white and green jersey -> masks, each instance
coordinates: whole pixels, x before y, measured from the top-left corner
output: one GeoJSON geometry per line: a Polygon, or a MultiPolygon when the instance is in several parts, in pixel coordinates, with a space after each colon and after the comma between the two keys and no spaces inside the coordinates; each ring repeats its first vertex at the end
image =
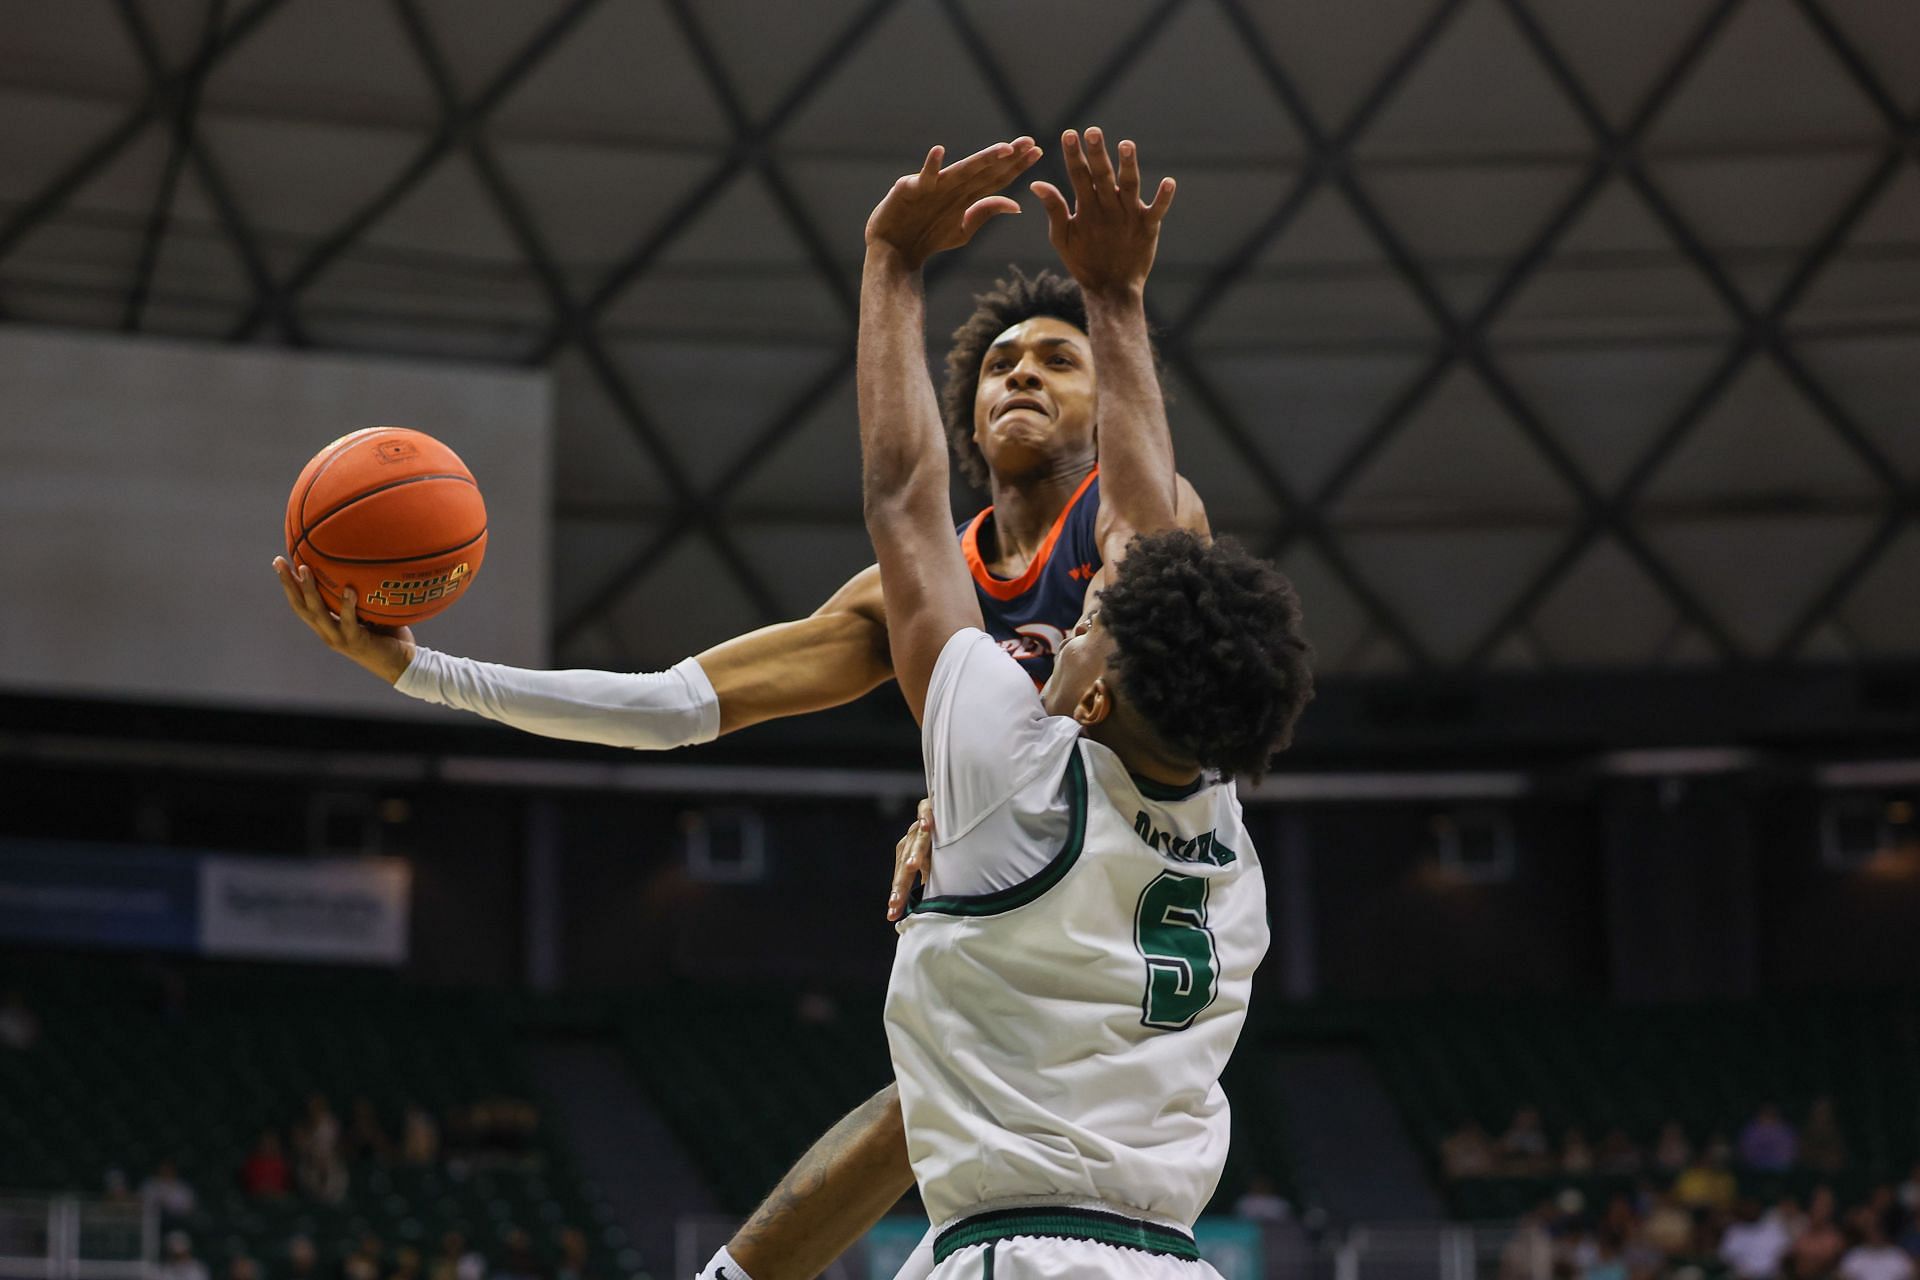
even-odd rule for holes
{"type": "Polygon", "coordinates": [[[982,1214],[1030,1206],[1074,1206],[1186,1228],[1211,1197],[1227,1155],[1230,1112],[1218,1080],[1243,1026],[1253,974],[1269,943],[1264,881],[1231,784],[1203,783],[1182,791],[1134,778],[1112,751],[1083,737],[1072,718],[1047,716],[1028,677],[985,633],[967,628],[948,641],[932,674],[922,735],[937,837],[927,893],[901,925],[887,1001],[886,1024],[915,1176],[936,1229],[982,1214]]]}

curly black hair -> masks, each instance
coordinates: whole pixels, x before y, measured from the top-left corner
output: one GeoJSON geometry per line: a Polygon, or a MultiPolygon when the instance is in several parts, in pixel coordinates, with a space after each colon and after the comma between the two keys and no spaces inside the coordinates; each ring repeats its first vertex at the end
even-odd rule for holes
{"type": "Polygon", "coordinates": [[[974,438],[974,404],[982,364],[992,341],[1009,328],[1040,315],[1066,321],[1085,332],[1088,327],[1085,303],[1077,282],[1046,269],[1030,277],[1014,265],[1010,277],[996,281],[993,289],[976,296],[974,313],[952,334],[952,344],[946,358],[946,376],[941,396],[942,417],[959,470],[977,489],[986,489],[990,479],[987,463],[974,438]]]}
{"type": "Polygon", "coordinates": [[[1099,597],[1099,617],[1117,647],[1114,670],[1121,695],[1167,745],[1224,777],[1245,776],[1257,781],[1264,773],[1271,755],[1290,744],[1295,722],[1313,694],[1310,646],[1301,633],[1301,609],[1291,582],[1272,565],[1254,557],[1230,538],[1211,542],[1183,529],[1134,537],[1118,567],[1116,579],[1099,597]]]}

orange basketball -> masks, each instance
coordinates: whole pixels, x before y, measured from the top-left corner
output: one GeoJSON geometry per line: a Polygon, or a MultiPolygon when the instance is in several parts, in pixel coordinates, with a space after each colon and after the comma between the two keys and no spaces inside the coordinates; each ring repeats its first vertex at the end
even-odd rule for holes
{"type": "Polygon", "coordinates": [[[286,540],[291,561],[308,565],[328,605],[338,611],[344,588],[356,591],[358,617],[369,623],[404,626],[436,615],[458,599],[480,568],[487,542],[487,519],[483,499],[471,474],[452,449],[422,432],[400,427],[372,427],[350,433],[329,444],[305,466],[290,495],[286,516],[286,540]]]}

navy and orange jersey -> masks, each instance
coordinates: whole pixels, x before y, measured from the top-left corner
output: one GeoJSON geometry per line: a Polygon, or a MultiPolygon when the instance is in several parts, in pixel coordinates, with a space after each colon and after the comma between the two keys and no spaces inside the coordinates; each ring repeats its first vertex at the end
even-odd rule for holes
{"type": "Polygon", "coordinates": [[[964,555],[973,578],[986,632],[1018,660],[1037,685],[1043,685],[1052,672],[1055,652],[1083,615],[1087,586],[1104,564],[1095,531],[1099,509],[1098,468],[1088,474],[1053,524],[1034,559],[1019,578],[1005,579],[992,575],[979,552],[979,538],[994,514],[991,506],[957,527],[964,555]]]}

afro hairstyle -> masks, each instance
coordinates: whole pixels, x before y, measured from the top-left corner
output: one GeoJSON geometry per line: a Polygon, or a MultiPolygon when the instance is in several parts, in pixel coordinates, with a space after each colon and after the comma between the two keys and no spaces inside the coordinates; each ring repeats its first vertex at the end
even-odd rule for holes
{"type": "Polygon", "coordinates": [[[1301,632],[1301,610],[1293,586],[1277,568],[1253,556],[1231,539],[1211,541],[1183,529],[1134,537],[1118,567],[1115,581],[1099,596],[1099,617],[1116,644],[1114,671],[1120,693],[1167,745],[1224,777],[1262,777],[1272,754],[1289,746],[1296,721],[1313,694],[1311,648],[1301,632]]]}

